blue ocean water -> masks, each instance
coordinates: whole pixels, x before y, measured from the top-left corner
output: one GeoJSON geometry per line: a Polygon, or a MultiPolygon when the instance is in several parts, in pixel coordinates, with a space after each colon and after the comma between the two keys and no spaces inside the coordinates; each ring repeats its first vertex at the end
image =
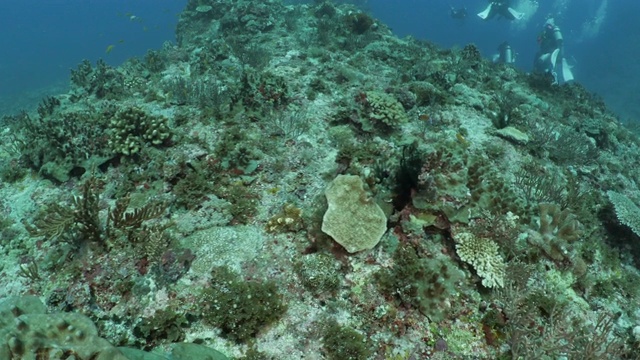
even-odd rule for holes
{"type": "MultiPolygon", "coordinates": [[[[640,34],[640,25],[636,20],[640,11],[640,2],[629,0],[512,0],[513,7],[525,13],[524,19],[512,22],[502,19],[483,21],[475,15],[484,9],[488,2],[484,0],[362,0],[353,2],[366,8],[376,17],[388,25],[400,36],[412,35],[416,38],[431,41],[444,47],[461,47],[469,43],[475,43],[485,56],[490,58],[503,41],[508,41],[517,54],[515,65],[523,71],[530,71],[537,46],[536,39],[547,15],[553,14],[565,37],[565,50],[577,80],[591,90],[601,95],[607,103],[623,120],[640,119],[640,91],[637,79],[640,74],[640,42],[635,41],[640,34]],[[452,19],[449,14],[451,7],[466,7],[469,16],[463,20],[452,19]]],[[[143,56],[148,49],[159,48],[164,42],[173,40],[177,15],[185,6],[186,0],[3,0],[0,4],[0,113],[12,112],[17,107],[38,101],[40,97],[57,88],[63,90],[68,82],[69,70],[86,58],[93,62],[101,58],[111,65],[117,65],[131,56],[143,56]],[[107,53],[108,46],[114,47],[107,53]]]]}
{"type": "Polygon", "coordinates": [[[0,4],[0,113],[15,112],[16,108],[28,106],[46,94],[65,91],[71,69],[75,68],[84,58],[94,62],[100,58],[112,65],[116,65],[133,56],[142,56],[150,49],[160,48],[164,42],[174,40],[177,15],[185,6],[187,0],[2,0],[0,4]],[[107,54],[107,48],[112,45],[112,49],[107,54]]]}
{"type": "Polygon", "coordinates": [[[491,57],[503,41],[508,41],[518,55],[515,65],[523,71],[531,71],[534,57],[537,47],[537,38],[548,15],[553,15],[564,36],[566,55],[572,67],[577,81],[603,97],[612,110],[625,121],[640,119],[640,86],[637,80],[640,75],[640,40],[640,24],[637,20],[640,13],[640,2],[632,0],[511,0],[512,7],[526,14],[523,19],[511,22],[505,19],[482,20],[476,14],[482,11],[489,2],[485,0],[369,0],[367,5],[373,14],[387,24],[400,36],[410,35],[416,38],[429,40],[445,47],[460,47],[473,42],[486,57],[491,57]],[[458,8],[466,7],[468,15],[463,21],[449,17],[451,7],[458,8]]]}

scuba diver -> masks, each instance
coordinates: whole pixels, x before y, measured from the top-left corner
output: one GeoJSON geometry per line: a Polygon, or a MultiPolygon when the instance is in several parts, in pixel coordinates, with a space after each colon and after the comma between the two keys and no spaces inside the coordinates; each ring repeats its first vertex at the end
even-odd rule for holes
{"type": "Polygon", "coordinates": [[[553,84],[560,84],[568,82],[574,79],[571,69],[566,60],[564,55],[563,42],[563,37],[559,27],[555,23],[553,17],[549,17],[546,21],[542,32],[538,37],[539,49],[535,56],[534,63],[534,72],[543,74],[547,73],[552,75],[554,79],[553,84]]]}
{"type": "Polygon", "coordinates": [[[515,53],[507,41],[505,41],[499,45],[498,49],[498,53],[493,55],[493,63],[500,63],[509,65],[515,63],[516,57],[515,53]]]}
{"type": "Polygon", "coordinates": [[[450,14],[451,18],[459,20],[464,20],[467,16],[467,11],[466,7],[464,7],[457,9],[452,6],[451,7],[450,14]]]}
{"type": "Polygon", "coordinates": [[[524,17],[523,13],[517,11],[510,7],[510,0],[489,0],[489,4],[487,8],[483,11],[477,14],[481,19],[485,20],[489,20],[498,15],[505,18],[509,20],[518,20],[524,17]]]}

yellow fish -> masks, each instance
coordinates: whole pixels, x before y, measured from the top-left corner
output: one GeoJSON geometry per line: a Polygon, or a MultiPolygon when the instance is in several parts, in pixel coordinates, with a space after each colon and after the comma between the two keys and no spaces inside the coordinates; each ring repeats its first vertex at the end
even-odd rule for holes
{"type": "Polygon", "coordinates": [[[456,137],[457,139],[464,147],[468,147],[470,144],[470,143],[462,134],[458,133],[456,133],[456,137]]]}
{"type": "Polygon", "coordinates": [[[112,51],[115,46],[116,45],[110,45],[108,46],[107,47],[105,53],[108,54],[112,51]]]}

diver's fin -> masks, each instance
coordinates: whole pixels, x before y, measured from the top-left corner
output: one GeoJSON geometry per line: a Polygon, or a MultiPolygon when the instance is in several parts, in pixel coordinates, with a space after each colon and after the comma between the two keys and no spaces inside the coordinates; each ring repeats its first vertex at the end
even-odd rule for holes
{"type": "Polygon", "coordinates": [[[561,66],[562,68],[562,76],[564,83],[575,80],[574,79],[574,77],[572,73],[571,68],[566,60],[563,57],[561,66]]]}
{"type": "Polygon", "coordinates": [[[510,13],[512,17],[513,15],[514,20],[519,20],[523,18],[524,17],[524,13],[519,12],[509,7],[508,10],[509,14],[510,13]]]}
{"type": "Polygon", "coordinates": [[[488,17],[490,13],[492,8],[492,4],[488,4],[490,5],[483,11],[477,14],[477,16],[484,20],[486,20],[488,17]]]}
{"type": "Polygon", "coordinates": [[[560,49],[555,49],[551,54],[551,59],[550,57],[551,64],[551,68],[554,69],[555,69],[557,63],[557,59],[559,55],[560,51],[560,49]]]}

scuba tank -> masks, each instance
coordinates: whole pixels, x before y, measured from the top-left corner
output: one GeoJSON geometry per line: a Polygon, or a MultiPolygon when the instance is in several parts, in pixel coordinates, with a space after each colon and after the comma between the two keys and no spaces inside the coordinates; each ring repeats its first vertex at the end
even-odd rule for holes
{"type": "Polygon", "coordinates": [[[505,41],[500,45],[498,49],[499,51],[500,62],[507,64],[513,64],[515,61],[515,55],[510,45],[505,41]]]}
{"type": "Polygon", "coordinates": [[[563,40],[563,36],[559,28],[560,27],[554,26],[553,33],[553,38],[556,43],[557,44],[561,44],[563,40]]]}

